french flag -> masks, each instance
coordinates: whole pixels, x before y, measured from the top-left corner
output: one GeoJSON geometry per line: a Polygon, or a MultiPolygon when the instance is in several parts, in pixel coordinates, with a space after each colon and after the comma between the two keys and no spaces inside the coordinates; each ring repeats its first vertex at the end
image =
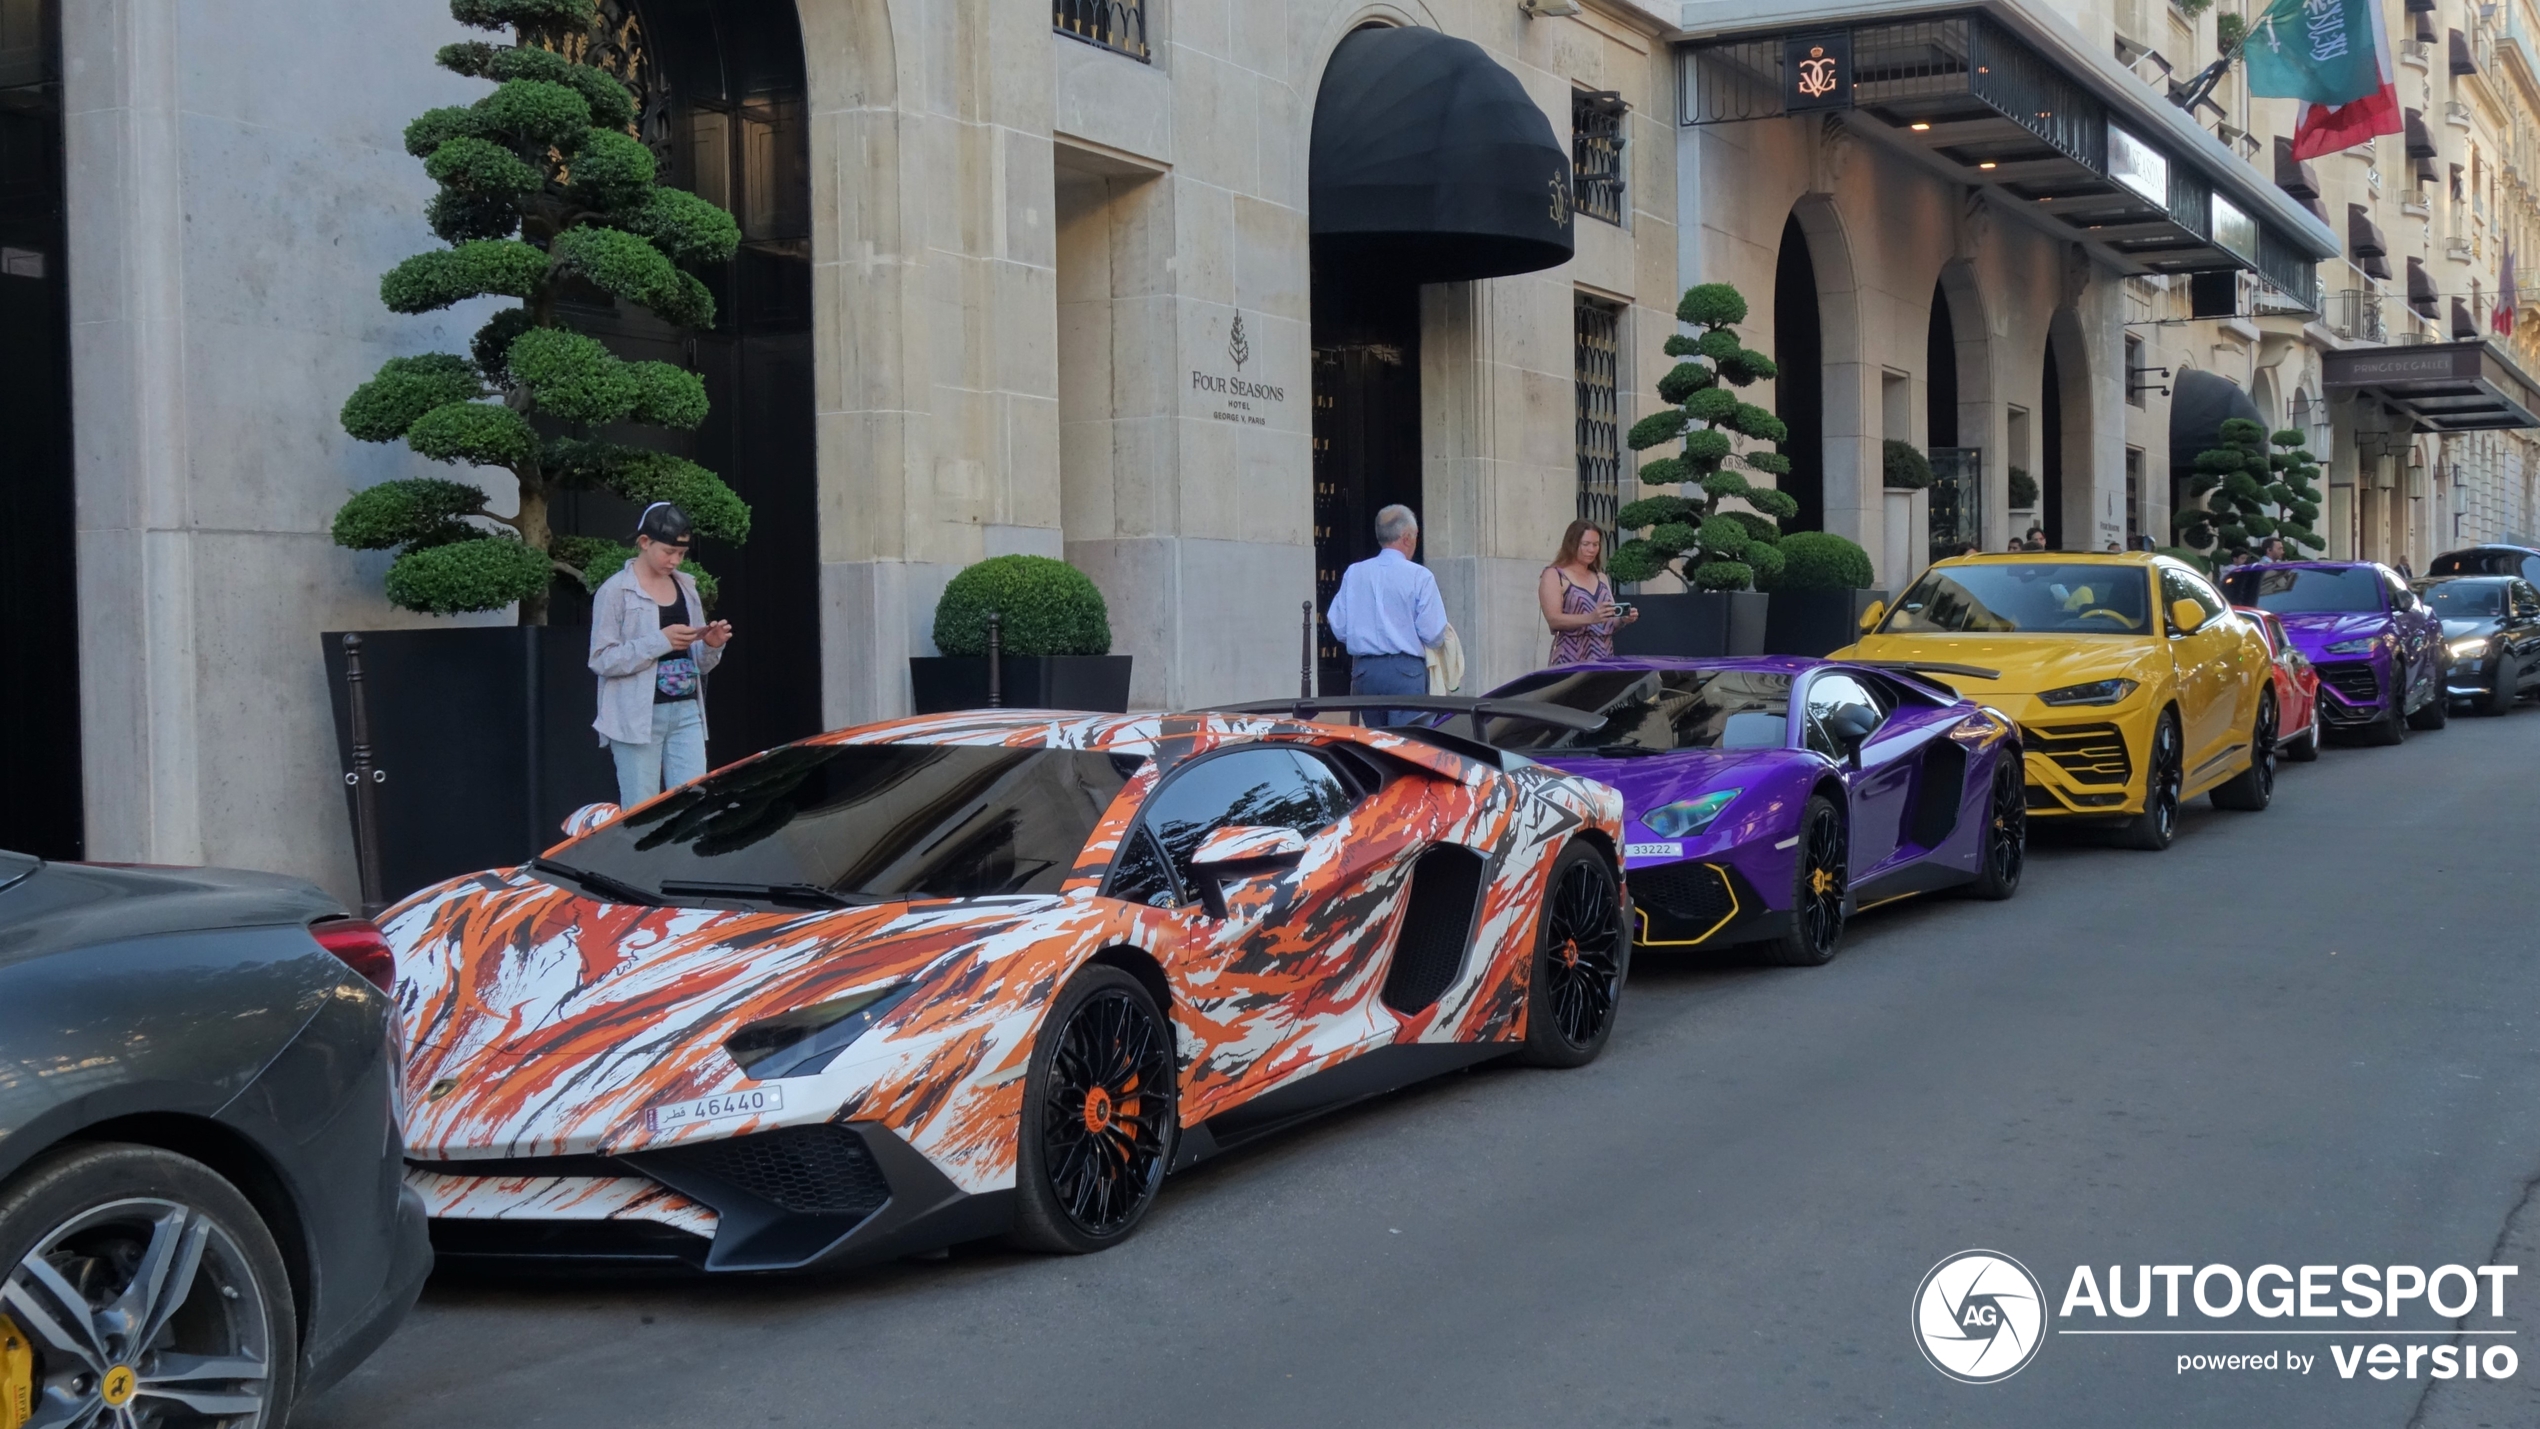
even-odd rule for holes
{"type": "Polygon", "coordinates": [[[2372,24],[2379,89],[2342,105],[2331,106],[2305,102],[2297,105],[2297,121],[2291,150],[2293,159],[2304,160],[2335,152],[2381,135],[2403,132],[2402,113],[2395,86],[2394,70],[2385,24],[2372,24]]]}

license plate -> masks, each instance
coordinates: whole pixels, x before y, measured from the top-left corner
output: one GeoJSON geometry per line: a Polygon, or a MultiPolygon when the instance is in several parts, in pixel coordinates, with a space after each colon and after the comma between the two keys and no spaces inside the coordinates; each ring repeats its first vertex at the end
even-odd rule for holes
{"type": "Polygon", "coordinates": [[[724,1119],[759,1116],[783,1110],[782,1087],[768,1086],[710,1096],[690,1101],[649,1108],[646,1113],[647,1129],[653,1132],[662,1132],[690,1124],[724,1119]]]}
{"type": "Polygon", "coordinates": [[[1626,858],[1681,858],[1683,854],[1683,844],[1679,842],[1644,842],[1626,844],[1626,858]]]}

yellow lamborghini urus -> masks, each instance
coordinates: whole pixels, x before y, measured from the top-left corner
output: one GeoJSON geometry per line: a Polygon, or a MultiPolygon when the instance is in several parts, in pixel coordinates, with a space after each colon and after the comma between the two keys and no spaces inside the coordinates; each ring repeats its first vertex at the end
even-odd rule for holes
{"type": "Polygon", "coordinates": [[[1864,637],[1831,658],[1915,668],[2012,717],[2024,736],[2026,799],[2031,816],[2109,820],[2131,847],[2158,850],[2172,842],[2182,800],[2209,791],[2217,808],[2262,811],[2271,799],[2278,720],[2268,651],[2262,636],[2199,571],[2154,554],[2031,553],[1964,557],[1936,563],[1890,607],[1874,606],[1863,618],[1864,637]]]}

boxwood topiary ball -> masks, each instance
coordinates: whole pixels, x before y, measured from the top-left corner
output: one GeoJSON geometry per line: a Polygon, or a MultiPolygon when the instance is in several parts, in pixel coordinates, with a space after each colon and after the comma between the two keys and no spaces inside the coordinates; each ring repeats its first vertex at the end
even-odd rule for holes
{"type": "Polygon", "coordinates": [[[1784,591],[1844,590],[1867,589],[1873,582],[1873,568],[1866,549],[1844,537],[1830,532],[1796,532],[1783,535],[1777,544],[1785,565],[1777,588],[1784,591]]]}
{"type": "Polygon", "coordinates": [[[1002,652],[1017,656],[1102,655],[1110,653],[1111,638],[1104,598],[1089,577],[1063,561],[1040,556],[1008,555],[980,561],[955,576],[938,602],[933,631],[934,644],[944,655],[979,656],[987,653],[987,616],[992,610],[1000,615],[1002,652]]]}

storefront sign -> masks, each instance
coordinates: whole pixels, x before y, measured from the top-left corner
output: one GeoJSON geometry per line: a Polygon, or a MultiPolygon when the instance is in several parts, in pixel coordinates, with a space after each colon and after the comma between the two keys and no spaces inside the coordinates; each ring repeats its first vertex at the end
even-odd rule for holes
{"type": "Polygon", "coordinates": [[[1211,419],[1252,426],[1268,426],[1270,410],[1286,401],[1284,387],[1247,377],[1243,369],[1255,359],[1241,313],[1237,313],[1230,323],[1225,352],[1226,365],[1214,371],[1196,367],[1189,371],[1189,386],[1211,419]]]}
{"type": "Polygon", "coordinates": [[[1790,112],[1850,106],[1853,82],[1851,35],[1847,32],[1835,32],[1785,41],[1783,106],[1790,112]]]}

